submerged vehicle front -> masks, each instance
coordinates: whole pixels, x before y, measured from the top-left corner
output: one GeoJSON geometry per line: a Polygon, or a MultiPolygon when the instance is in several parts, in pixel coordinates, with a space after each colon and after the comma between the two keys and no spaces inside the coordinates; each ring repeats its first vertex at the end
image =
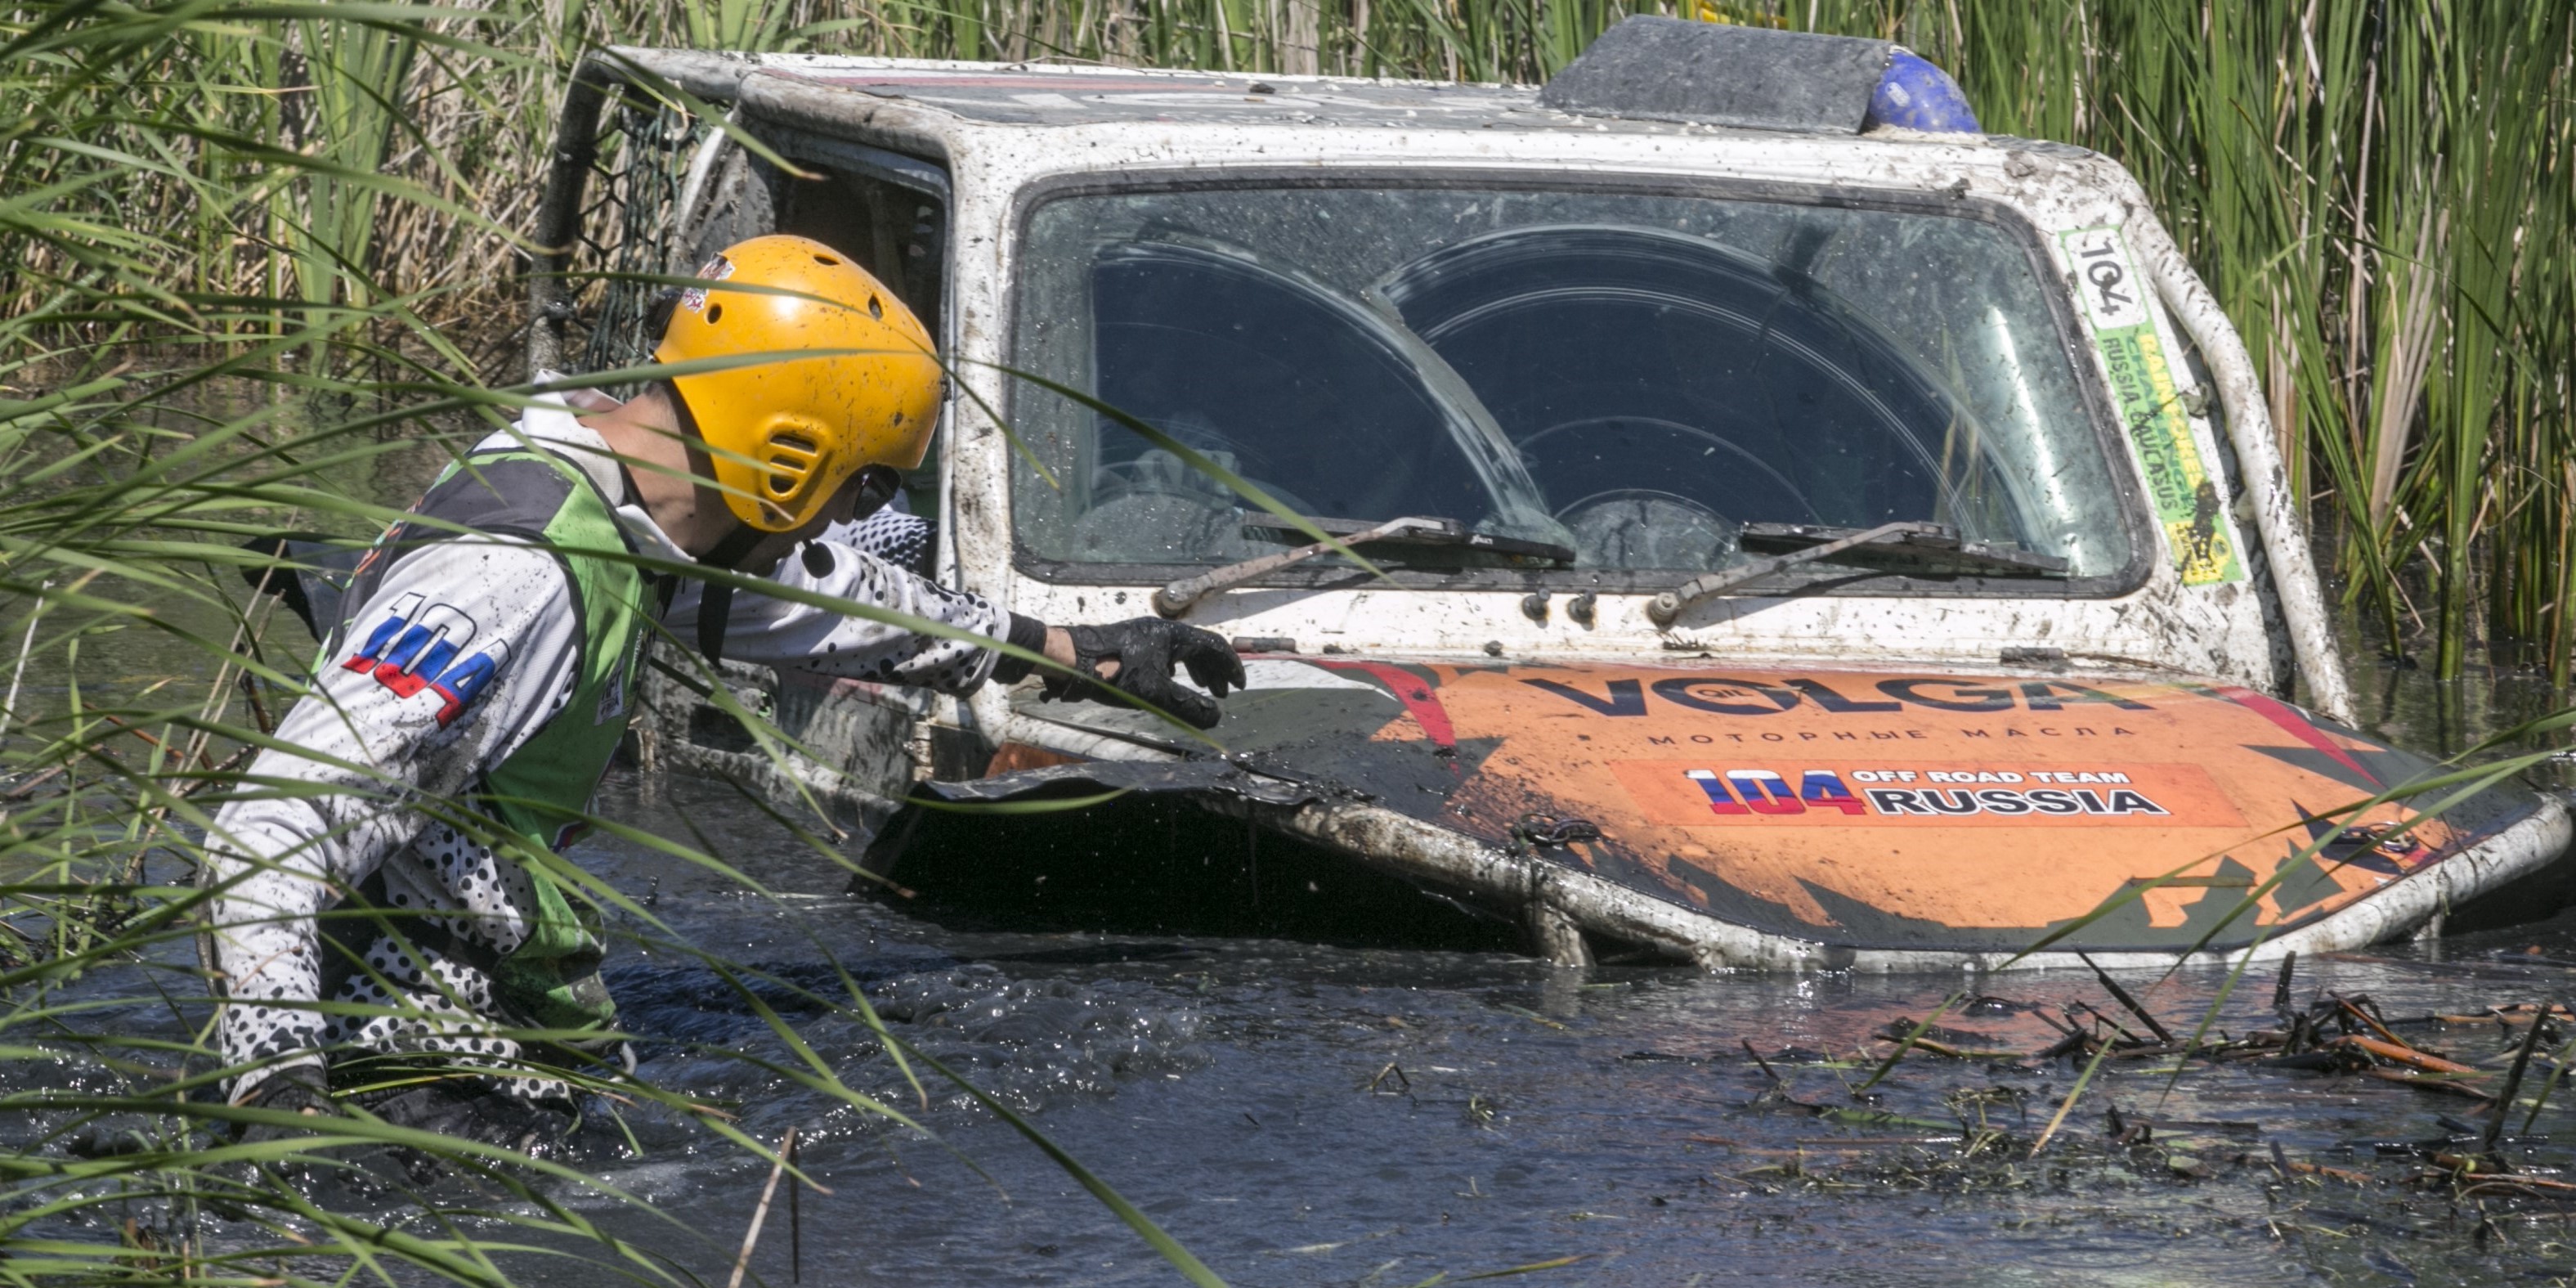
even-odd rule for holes
{"type": "MultiPolygon", "coordinates": [[[[859,684],[742,677],[799,748],[789,776],[860,799],[992,800],[1115,791],[1191,804],[1517,922],[1561,961],[1627,947],[1733,966],[1999,965],[2054,932],[2053,955],[2322,950],[2400,935],[2557,857],[2569,827],[2556,799],[2505,785],[2426,820],[2405,785],[2429,763],[2359,733],[2252,371],[2236,338],[2116,164],[2076,148],[1864,124],[1890,50],[1748,44],[1738,32],[1714,59],[1787,59],[1823,88],[1752,123],[1620,93],[1618,40],[1568,92],[807,59],[730,72],[737,122],[793,161],[900,193],[908,227],[859,226],[887,206],[772,177],[762,199],[681,212],[682,243],[778,227],[849,246],[943,318],[961,389],[941,433],[939,571],[956,584],[1050,621],[1162,612],[1236,638],[1253,680],[1206,743],[1143,711],[997,691],[942,705],[859,684]]],[[[872,865],[904,887],[971,885],[972,849],[918,845],[919,806],[880,824],[872,865]]],[[[779,779],[701,708],[660,721],[671,755],[779,779]]],[[[1050,862],[1117,864],[1095,840],[1050,862]]],[[[1661,27],[1623,41],[1667,58],[1661,27]]]]}

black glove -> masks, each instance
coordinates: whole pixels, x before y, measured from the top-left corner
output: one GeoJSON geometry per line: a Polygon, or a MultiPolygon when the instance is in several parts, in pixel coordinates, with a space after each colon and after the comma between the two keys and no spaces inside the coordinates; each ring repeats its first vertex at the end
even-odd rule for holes
{"type": "Polygon", "coordinates": [[[1110,624],[1066,627],[1076,654],[1075,671],[1090,681],[1049,672],[1042,683],[1047,698],[1074,700],[1095,697],[1099,687],[1111,687],[1177,716],[1202,730],[1216,726],[1222,714],[1214,701],[1173,682],[1175,668],[1184,666],[1195,683],[1219,697],[1246,684],[1241,659],[1224,638],[1200,628],[1150,616],[1110,624]],[[1114,678],[1097,680],[1097,663],[1112,657],[1120,663],[1114,678]]]}

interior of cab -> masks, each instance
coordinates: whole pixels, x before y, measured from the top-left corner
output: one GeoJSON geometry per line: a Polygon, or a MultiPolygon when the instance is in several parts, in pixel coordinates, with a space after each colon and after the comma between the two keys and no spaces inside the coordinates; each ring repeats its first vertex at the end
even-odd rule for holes
{"type": "Polygon", "coordinates": [[[1967,413],[1863,316],[1814,279],[1705,239],[1650,228],[1543,225],[1494,233],[1433,252],[1400,268],[1379,288],[1407,323],[1466,383],[1512,441],[1544,493],[1546,507],[1594,565],[1703,569],[1727,561],[1743,523],[1779,523],[1863,528],[1910,518],[1958,524],[1980,542],[2023,542],[2013,507],[1978,503],[2000,491],[1967,413]]]}
{"type": "MultiPolygon", "coordinates": [[[[1436,514],[1488,528],[1532,525],[1531,483],[1506,465],[1510,449],[1490,427],[1471,420],[1472,398],[1440,391],[1425,369],[1437,363],[1414,337],[1365,304],[1241,249],[1159,239],[1105,246],[1093,265],[1091,291],[1098,394],[1102,401],[1224,465],[1299,514],[1365,520],[1436,514]]],[[[1218,481],[1104,414],[1089,506],[1076,525],[1084,549],[1228,553],[1254,545],[1235,530],[1240,498],[1218,481]]]]}

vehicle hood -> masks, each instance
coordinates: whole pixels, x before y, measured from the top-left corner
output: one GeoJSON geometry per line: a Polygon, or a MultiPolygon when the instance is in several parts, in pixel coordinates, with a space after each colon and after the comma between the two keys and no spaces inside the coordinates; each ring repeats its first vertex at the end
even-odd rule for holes
{"type": "MultiPolygon", "coordinates": [[[[2253,691],[2214,681],[2143,681],[2066,671],[1999,676],[1928,671],[1739,667],[1704,659],[1666,664],[1465,664],[1331,657],[1251,657],[1252,688],[1228,698],[1216,737],[1234,768],[1317,796],[1338,793],[1599,875],[1640,892],[1760,931],[1856,947],[2013,951],[2159,877],[2167,882],[2075,931],[2063,947],[2182,948],[2214,930],[2221,948],[2311,921],[2472,846],[2541,808],[2518,784],[2481,793],[2401,836],[2380,835],[2436,802],[2408,795],[2357,814],[2346,808],[2437,771],[2432,762],[2253,691]],[[2333,838],[2317,863],[2291,864],[2317,837],[2333,838]]],[[[1169,727],[1131,709],[1030,699],[1017,705],[1030,719],[1188,752],[1169,727]]]]}

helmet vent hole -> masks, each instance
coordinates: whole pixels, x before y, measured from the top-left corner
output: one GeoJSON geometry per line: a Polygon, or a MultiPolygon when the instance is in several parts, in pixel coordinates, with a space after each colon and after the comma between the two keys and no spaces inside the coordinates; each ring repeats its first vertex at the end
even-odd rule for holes
{"type": "Polygon", "coordinates": [[[837,266],[840,261],[830,256],[818,254],[813,257],[816,263],[827,266],[837,266]]]}
{"type": "Polygon", "coordinates": [[[816,449],[814,442],[809,438],[793,433],[779,433],[773,435],[770,440],[774,447],[790,452],[812,454],[816,449]]]}
{"type": "Polygon", "coordinates": [[[883,320],[883,307],[878,297],[871,295],[868,301],[868,310],[872,319],[883,320]]]}
{"type": "Polygon", "coordinates": [[[723,312],[723,306],[719,304],[710,304],[706,312],[706,319],[709,324],[714,324],[720,322],[723,312]]]}
{"type": "MultiPolygon", "coordinates": [[[[787,473],[772,473],[768,480],[769,491],[780,497],[788,496],[795,488],[796,480],[787,473]]],[[[787,462],[774,462],[783,465],[787,462]]]]}

